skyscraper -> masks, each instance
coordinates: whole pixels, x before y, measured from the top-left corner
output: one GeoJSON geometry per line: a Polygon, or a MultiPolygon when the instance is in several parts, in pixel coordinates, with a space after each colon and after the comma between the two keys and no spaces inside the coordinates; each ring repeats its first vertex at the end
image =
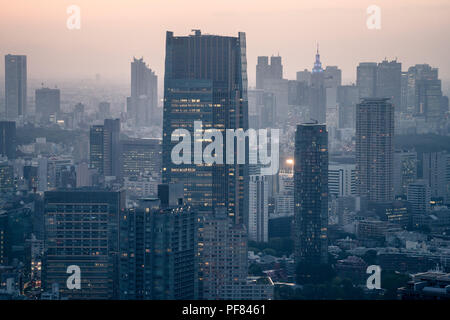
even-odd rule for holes
{"type": "Polygon", "coordinates": [[[6,118],[13,120],[21,116],[25,116],[27,107],[27,60],[25,55],[5,55],[5,88],[6,110],[6,118]]]}
{"type": "Polygon", "coordinates": [[[118,299],[118,267],[119,237],[119,214],[124,208],[124,194],[120,192],[114,192],[96,189],[78,189],[71,191],[51,191],[45,192],[45,250],[45,285],[48,290],[55,282],[59,285],[61,296],[76,299],[118,299]],[[69,276],[66,269],[72,265],[79,266],[81,274],[81,289],[72,290],[67,287],[66,282],[69,276]]]}
{"type": "Polygon", "coordinates": [[[363,62],[358,65],[357,70],[357,80],[356,84],[359,89],[359,98],[369,98],[376,97],[377,73],[377,63],[369,62],[363,62]]]}
{"type": "Polygon", "coordinates": [[[328,257],[328,240],[327,236],[328,216],[328,135],[325,125],[314,123],[306,123],[297,126],[295,142],[294,181],[294,190],[295,212],[294,218],[296,235],[295,244],[295,257],[296,263],[302,262],[311,265],[323,263],[327,263],[328,257]]]}
{"type": "Polygon", "coordinates": [[[39,88],[41,89],[36,89],[35,94],[35,111],[42,122],[48,122],[50,115],[56,115],[60,110],[60,89],[39,88]]]}
{"type": "Polygon", "coordinates": [[[133,62],[131,62],[131,95],[129,100],[128,111],[137,126],[149,126],[155,122],[154,115],[155,117],[158,102],[157,91],[157,77],[154,71],[149,68],[144,61],[143,58],[139,59],[133,58],[133,62]]]}
{"type": "Polygon", "coordinates": [[[120,177],[120,145],[119,141],[120,129],[120,119],[104,119],[104,125],[95,125],[90,128],[90,165],[98,170],[99,174],[106,176],[113,176],[120,177]]]}
{"type": "Polygon", "coordinates": [[[9,159],[15,159],[16,155],[16,123],[13,121],[0,121],[0,156],[6,157],[9,159]]]}
{"type": "MultiPolygon", "coordinates": [[[[199,29],[191,36],[174,36],[172,32],[166,32],[166,46],[163,130],[163,183],[183,183],[185,190],[185,200],[189,203],[207,210],[218,207],[225,207],[229,215],[234,217],[236,222],[242,222],[247,199],[245,195],[248,189],[247,166],[235,164],[185,164],[175,165],[171,159],[171,152],[176,143],[171,141],[172,132],[177,129],[186,129],[194,139],[200,132],[194,133],[194,121],[202,121],[203,129],[216,128],[224,134],[226,129],[242,128],[247,131],[248,123],[248,113],[245,33],[239,33],[238,37],[202,35],[199,29]]],[[[222,146],[226,151],[226,140],[222,146]]],[[[194,159],[195,149],[190,159],[194,159]]]]}
{"type": "Polygon", "coordinates": [[[357,105],[356,118],[356,159],[357,181],[357,187],[359,195],[367,197],[368,200],[375,201],[390,201],[394,199],[393,178],[393,169],[394,147],[393,143],[394,127],[394,108],[389,99],[379,98],[364,99],[357,105]]]}
{"type": "Polygon", "coordinates": [[[221,210],[213,216],[200,216],[200,222],[199,241],[202,245],[199,248],[200,267],[199,271],[201,293],[202,293],[201,299],[212,300],[231,299],[236,300],[243,299],[244,293],[247,286],[248,267],[247,252],[247,230],[243,224],[235,225],[233,219],[228,216],[224,210],[221,210]]]}
{"type": "Polygon", "coordinates": [[[438,68],[433,68],[427,64],[418,64],[413,66],[408,69],[407,80],[407,108],[411,111],[418,113],[423,113],[423,107],[421,111],[419,93],[418,82],[426,80],[434,81],[438,80],[438,68]]]}

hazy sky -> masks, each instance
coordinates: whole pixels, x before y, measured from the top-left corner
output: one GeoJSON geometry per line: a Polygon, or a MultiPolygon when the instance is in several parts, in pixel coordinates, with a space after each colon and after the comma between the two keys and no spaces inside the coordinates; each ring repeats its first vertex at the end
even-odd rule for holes
{"type": "Polygon", "coordinates": [[[188,35],[191,29],[201,29],[203,33],[236,36],[239,30],[247,33],[248,68],[250,84],[254,84],[256,56],[261,55],[281,54],[286,77],[294,80],[296,71],[313,66],[316,43],[319,42],[323,65],[338,65],[343,71],[344,80],[354,81],[356,64],[361,61],[379,61],[386,57],[390,59],[397,57],[405,69],[412,64],[427,63],[439,67],[441,78],[450,79],[450,0],[232,0],[0,0],[0,76],[4,77],[4,53],[27,54],[29,78],[46,81],[57,78],[93,78],[96,73],[101,74],[102,78],[125,82],[129,82],[130,62],[133,56],[143,56],[146,62],[155,70],[162,81],[165,49],[165,34],[167,30],[174,31],[175,35],[188,35]],[[366,25],[367,16],[366,9],[372,3],[381,7],[381,30],[369,30],[366,25]],[[66,23],[68,16],[65,9],[73,3],[81,8],[81,30],[67,30],[66,23]]]}

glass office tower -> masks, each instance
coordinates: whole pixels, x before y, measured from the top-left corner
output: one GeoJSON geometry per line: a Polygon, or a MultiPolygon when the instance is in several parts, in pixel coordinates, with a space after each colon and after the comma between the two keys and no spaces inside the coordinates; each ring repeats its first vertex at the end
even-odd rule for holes
{"type": "MultiPolygon", "coordinates": [[[[245,33],[239,33],[238,37],[202,35],[199,29],[191,36],[174,36],[172,32],[167,32],[164,89],[163,142],[163,183],[183,183],[186,203],[212,212],[215,208],[226,208],[228,215],[234,217],[236,224],[244,221],[245,204],[246,198],[245,193],[248,188],[247,165],[227,164],[187,164],[175,165],[171,159],[171,150],[179,141],[171,141],[172,132],[177,129],[187,129],[194,138],[194,121],[202,121],[203,129],[218,128],[225,136],[225,130],[240,128],[247,130],[248,124],[248,113],[246,59],[246,42],[245,33]]],[[[226,150],[226,142],[223,138],[223,150],[226,150]]],[[[194,160],[194,151],[191,156],[194,160]]]]}

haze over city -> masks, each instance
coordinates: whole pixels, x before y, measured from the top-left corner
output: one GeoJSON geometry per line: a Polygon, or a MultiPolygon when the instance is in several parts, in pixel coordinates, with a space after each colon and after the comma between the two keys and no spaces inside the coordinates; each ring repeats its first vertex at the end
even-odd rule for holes
{"type": "MultiPolygon", "coordinates": [[[[129,62],[133,56],[142,57],[159,76],[163,76],[165,31],[169,30],[177,34],[187,34],[192,29],[200,29],[205,33],[235,36],[240,31],[246,32],[248,66],[256,65],[256,57],[262,55],[282,55],[285,77],[294,80],[296,71],[311,67],[317,43],[319,43],[324,65],[338,65],[343,71],[343,83],[354,82],[356,78],[355,69],[359,61],[380,61],[385,58],[391,60],[397,58],[405,65],[424,63],[440,66],[440,78],[450,79],[450,44],[444,35],[450,33],[450,2],[446,0],[400,0],[396,1],[348,0],[339,1],[329,0],[308,1],[290,0],[273,1],[237,0],[196,0],[187,2],[182,0],[125,0],[33,1],[23,0],[9,1],[1,0],[0,39],[0,54],[27,54],[29,62],[29,78],[43,80],[92,78],[99,73],[103,79],[127,84],[129,80],[129,62]],[[367,15],[366,10],[372,3],[381,7],[381,30],[369,30],[366,26],[367,15]],[[81,30],[70,30],[66,29],[67,7],[74,4],[81,8],[81,30]]],[[[254,86],[255,76],[254,67],[248,68],[250,86],[254,86]]],[[[3,79],[4,61],[0,62],[1,79],[3,79]]]]}

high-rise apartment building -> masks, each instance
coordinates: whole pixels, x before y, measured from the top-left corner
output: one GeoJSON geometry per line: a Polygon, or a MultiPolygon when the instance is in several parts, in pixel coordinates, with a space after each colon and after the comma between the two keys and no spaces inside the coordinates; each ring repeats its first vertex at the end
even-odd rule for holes
{"type": "Polygon", "coordinates": [[[359,96],[362,100],[362,98],[371,98],[376,97],[377,73],[377,63],[369,62],[363,62],[358,65],[357,70],[357,80],[356,84],[359,90],[359,96]]]}
{"type": "Polygon", "coordinates": [[[141,199],[138,207],[128,209],[121,214],[120,229],[120,280],[119,284],[120,290],[120,299],[143,300],[149,299],[154,300],[193,300],[198,298],[198,241],[197,236],[198,228],[197,213],[188,206],[179,205],[175,206],[161,205],[160,199],[148,199],[141,199]]]}
{"type": "Polygon", "coordinates": [[[127,113],[128,111],[136,126],[149,126],[156,123],[155,121],[156,109],[158,105],[157,80],[157,77],[154,71],[149,68],[144,61],[143,58],[139,59],[133,58],[133,62],[131,62],[131,95],[128,100],[127,113]]]}
{"type": "Polygon", "coordinates": [[[371,201],[391,201],[394,197],[393,175],[394,147],[393,143],[394,129],[394,107],[387,99],[381,98],[364,99],[357,105],[356,118],[356,159],[357,183],[358,195],[366,197],[371,201]]]}
{"type": "Polygon", "coordinates": [[[328,219],[328,135],[325,125],[314,123],[305,123],[297,126],[295,142],[294,181],[294,189],[295,211],[294,219],[295,227],[295,257],[296,263],[319,264],[328,262],[328,237],[327,233],[328,219]]]}
{"type": "Polygon", "coordinates": [[[250,175],[249,188],[249,203],[248,228],[248,234],[249,240],[259,242],[268,242],[268,222],[269,218],[268,207],[269,184],[266,176],[262,175],[250,175]]]}

